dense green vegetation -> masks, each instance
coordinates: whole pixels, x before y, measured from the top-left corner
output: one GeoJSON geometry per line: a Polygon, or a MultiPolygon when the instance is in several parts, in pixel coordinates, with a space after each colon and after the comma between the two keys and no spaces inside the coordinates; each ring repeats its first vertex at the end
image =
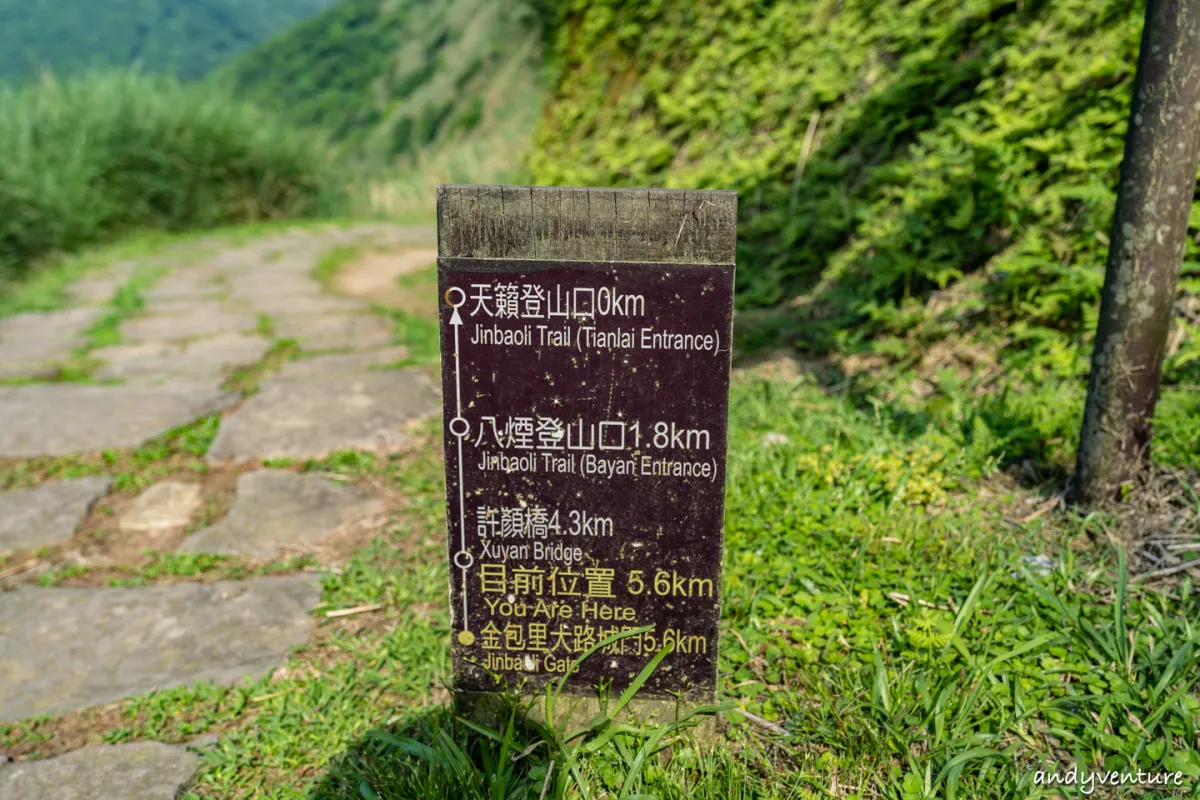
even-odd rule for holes
{"type": "MultiPolygon", "coordinates": [[[[918,422],[934,412],[973,417],[995,432],[996,451],[1066,468],[1077,433],[1141,28],[1142,5],[1131,0],[956,1],[792,0],[777,3],[583,0],[548,5],[560,17],[553,53],[559,74],[531,152],[531,168],[538,184],[736,188],[740,197],[739,331],[743,350],[788,343],[829,357],[843,377],[899,375],[881,397],[911,407],[918,422]],[[969,408],[953,407],[943,390],[966,383],[977,395],[969,408]]],[[[1200,368],[1200,205],[1189,234],[1178,316],[1165,373],[1166,385],[1195,384],[1200,368]]],[[[1200,414],[1196,395],[1167,392],[1162,414],[1200,414]]]]}
{"type": "Polygon", "coordinates": [[[21,89],[0,89],[0,221],[0,279],[24,278],[50,255],[109,240],[133,230],[155,229],[173,231],[320,213],[337,200],[325,146],[317,135],[294,131],[247,104],[232,103],[225,94],[206,87],[182,87],[171,80],[128,73],[105,73],[57,82],[45,80],[21,89]]]}
{"type": "Polygon", "coordinates": [[[330,5],[334,0],[103,0],[0,0],[0,80],[27,79],[47,69],[63,77],[96,67],[127,67],[138,63],[146,71],[167,72],[183,79],[197,78],[294,23],[330,5]]]}
{"type": "Polygon", "coordinates": [[[537,114],[540,93],[536,90],[541,51],[535,25],[526,6],[517,0],[494,2],[490,0],[343,0],[338,5],[252,51],[223,70],[219,78],[229,83],[238,95],[277,110],[296,123],[321,127],[356,153],[378,164],[457,142],[471,134],[495,135],[499,129],[514,125],[527,137],[537,114]]]}

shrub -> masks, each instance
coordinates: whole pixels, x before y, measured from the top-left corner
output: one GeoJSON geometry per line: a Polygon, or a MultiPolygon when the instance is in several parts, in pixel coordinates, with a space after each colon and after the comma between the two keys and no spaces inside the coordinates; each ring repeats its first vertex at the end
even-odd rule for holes
{"type": "Polygon", "coordinates": [[[94,73],[61,82],[50,77],[20,89],[0,89],[0,233],[0,277],[21,278],[48,255],[106,241],[133,229],[187,230],[268,219],[311,216],[327,211],[334,200],[325,143],[314,134],[291,129],[247,104],[233,102],[217,88],[181,85],[169,79],[126,72],[94,73]]]}

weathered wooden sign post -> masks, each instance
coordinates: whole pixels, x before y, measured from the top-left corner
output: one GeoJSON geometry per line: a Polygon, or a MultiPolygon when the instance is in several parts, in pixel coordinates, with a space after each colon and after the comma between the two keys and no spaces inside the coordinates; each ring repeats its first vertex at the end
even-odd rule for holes
{"type": "Polygon", "coordinates": [[[619,691],[664,647],[674,648],[638,696],[699,702],[713,699],[716,679],[737,199],[734,192],[441,186],[438,195],[439,281],[454,681],[461,693],[536,692],[564,674],[581,653],[609,636],[648,625],[653,629],[601,649],[568,678],[566,691],[594,697],[600,683],[619,691]]]}

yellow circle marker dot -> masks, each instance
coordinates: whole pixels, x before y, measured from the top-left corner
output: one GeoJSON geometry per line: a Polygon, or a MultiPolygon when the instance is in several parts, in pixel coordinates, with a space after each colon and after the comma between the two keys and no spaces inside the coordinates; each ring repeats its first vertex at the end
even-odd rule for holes
{"type": "Polygon", "coordinates": [[[461,645],[468,646],[474,644],[475,640],[475,635],[470,631],[464,630],[458,634],[458,640],[461,645]]]}

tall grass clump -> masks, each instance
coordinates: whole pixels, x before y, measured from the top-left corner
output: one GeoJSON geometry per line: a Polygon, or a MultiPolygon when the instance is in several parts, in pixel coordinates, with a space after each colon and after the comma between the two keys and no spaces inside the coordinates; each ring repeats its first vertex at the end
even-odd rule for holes
{"type": "Polygon", "coordinates": [[[129,71],[96,73],[61,81],[48,76],[23,88],[0,88],[0,280],[26,278],[46,256],[104,242],[135,229],[178,231],[269,219],[316,216],[330,210],[337,199],[325,143],[318,135],[292,128],[251,105],[234,101],[216,87],[181,85],[171,79],[129,71]]]}

